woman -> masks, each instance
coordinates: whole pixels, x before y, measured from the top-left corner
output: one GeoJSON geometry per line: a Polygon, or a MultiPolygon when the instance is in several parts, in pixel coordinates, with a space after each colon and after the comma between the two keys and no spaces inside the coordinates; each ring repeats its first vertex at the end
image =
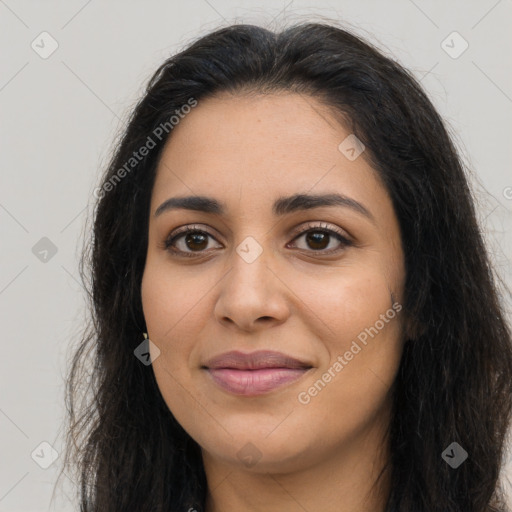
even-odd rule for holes
{"type": "Polygon", "coordinates": [[[506,510],[499,481],[512,402],[512,343],[476,218],[471,194],[458,155],[438,114],[414,78],[398,64],[356,36],[332,24],[302,24],[277,34],[256,26],[240,25],[216,30],[166,61],[155,73],[134,112],[98,190],[93,237],[82,263],[91,269],[92,321],[74,358],[67,388],[71,419],[67,459],[78,464],[82,511],[145,511],[296,510],[402,512],[476,512],[506,510]],[[89,349],[94,349],[93,397],[77,407],[89,349]]]}

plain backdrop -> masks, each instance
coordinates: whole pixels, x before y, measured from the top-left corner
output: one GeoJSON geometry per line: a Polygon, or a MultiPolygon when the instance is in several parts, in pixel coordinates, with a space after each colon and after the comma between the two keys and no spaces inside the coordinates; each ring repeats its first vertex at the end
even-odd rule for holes
{"type": "MultiPolygon", "coordinates": [[[[50,499],[62,456],[64,409],[64,383],[71,347],[83,323],[85,300],[78,273],[78,259],[93,190],[111,152],[115,138],[153,71],[164,59],[207,31],[233,23],[253,23],[279,28],[301,21],[335,19],[371,41],[411,70],[420,81],[450,128],[468,169],[478,200],[479,215],[498,271],[507,285],[512,286],[512,174],[511,169],[512,71],[511,0],[438,1],[412,0],[255,1],[211,0],[164,1],[90,0],[44,1],[0,0],[0,119],[1,143],[0,232],[1,246],[0,301],[3,340],[0,361],[0,511],[77,510],[71,481],[59,492],[50,509],[50,499]],[[57,458],[46,470],[40,466],[51,463],[53,452],[57,458]]],[[[508,479],[512,473],[512,458],[509,454],[508,479]]]]}

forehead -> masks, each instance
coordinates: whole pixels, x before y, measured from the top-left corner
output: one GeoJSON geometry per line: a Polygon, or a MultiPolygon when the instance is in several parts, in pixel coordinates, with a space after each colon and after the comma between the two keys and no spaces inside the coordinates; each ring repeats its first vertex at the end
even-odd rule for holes
{"type": "Polygon", "coordinates": [[[391,207],[388,196],[376,173],[367,163],[363,154],[354,160],[349,159],[338,147],[352,134],[339,122],[332,110],[312,97],[293,93],[278,93],[265,95],[237,95],[225,94],[203,100],[173,128],[159,162],[153,194],[152,212],[171,195],[194,195],[215,196],[229,207],[233,201],[248,208],[270,209],[276,198],[294,193],[323,193],[338,192],[370,205],[378,216],[384,214],[378,210],[391,207]]]}

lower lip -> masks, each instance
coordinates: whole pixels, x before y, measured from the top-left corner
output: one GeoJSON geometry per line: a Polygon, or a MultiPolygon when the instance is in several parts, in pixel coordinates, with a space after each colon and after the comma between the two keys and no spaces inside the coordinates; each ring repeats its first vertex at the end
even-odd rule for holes
{"type": "Polygon", "coordinates": [[[234,394],[246,396],[254,396],[266,393],[297,380],[303,376],[309,369],[305,368],[294,369],[288,368],[265,368],[254,370],[240,370],[228,368],[207,370],[217,384],[223,389],[234,394]]]}

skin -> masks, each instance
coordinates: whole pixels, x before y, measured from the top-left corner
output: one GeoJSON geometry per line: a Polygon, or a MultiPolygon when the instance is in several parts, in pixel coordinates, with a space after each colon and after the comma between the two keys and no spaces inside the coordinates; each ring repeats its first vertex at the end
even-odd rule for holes
{"type": "Polygon", "coordinates": [[[388,193],[363,155],[350,162],[337,146],[351,133],[335,119],[332,110],[311,97],[290,93],[240,94],[223,94],[201,101],[173,130],[161,156],[151,201],[147,258],[142,284],[142,300],[149,338],[161,351],[152,366],[164,400],[180,424],[201,447],[209,488],[206,506],[207,512],[237,511],[382,511],[389,492],[389,473],[385,473],[374,492],[369,493],[389,454],[386,432],[390,420],[391,390],[403,350],[403,321],[400,313],[386,323],[338,373],[307,404],[299,402],[298,395],[313,386],[351,346],[357,336],[392,308],[393,299],[402,304],[405,270],[399,227],[388,193]],[[201,366],[209,358],[234,349],[244,352],[273,349],[309,362],[314,367],[297,381],[257,397],[238,397],[219,388],[201,366]],[[299,193],[319,194],[337,192],[364,204],[374,221],[346,206],[327,206],[274,217],[271,206],[276,198],[299,193]],[[166,211],[155,218],[156,208],[173,196],[208,195],[227,205],[225,215],[183,210],[166,211]],[[353,244],[345,247],[333,236],[316,246],[296,230],[308,224],[339,228],[353,244]],[[186,244],[184,235],[173,244],[193,257],[180,257],[165,249],[164,242],[176,229],[189,224],[212,235],[186,244]],[[250,264],[236,250],[248,236],[256,239],[263,252],[250,264]],[[237,455],[244,447],[253,457],[249,463],[237,455]]]}

